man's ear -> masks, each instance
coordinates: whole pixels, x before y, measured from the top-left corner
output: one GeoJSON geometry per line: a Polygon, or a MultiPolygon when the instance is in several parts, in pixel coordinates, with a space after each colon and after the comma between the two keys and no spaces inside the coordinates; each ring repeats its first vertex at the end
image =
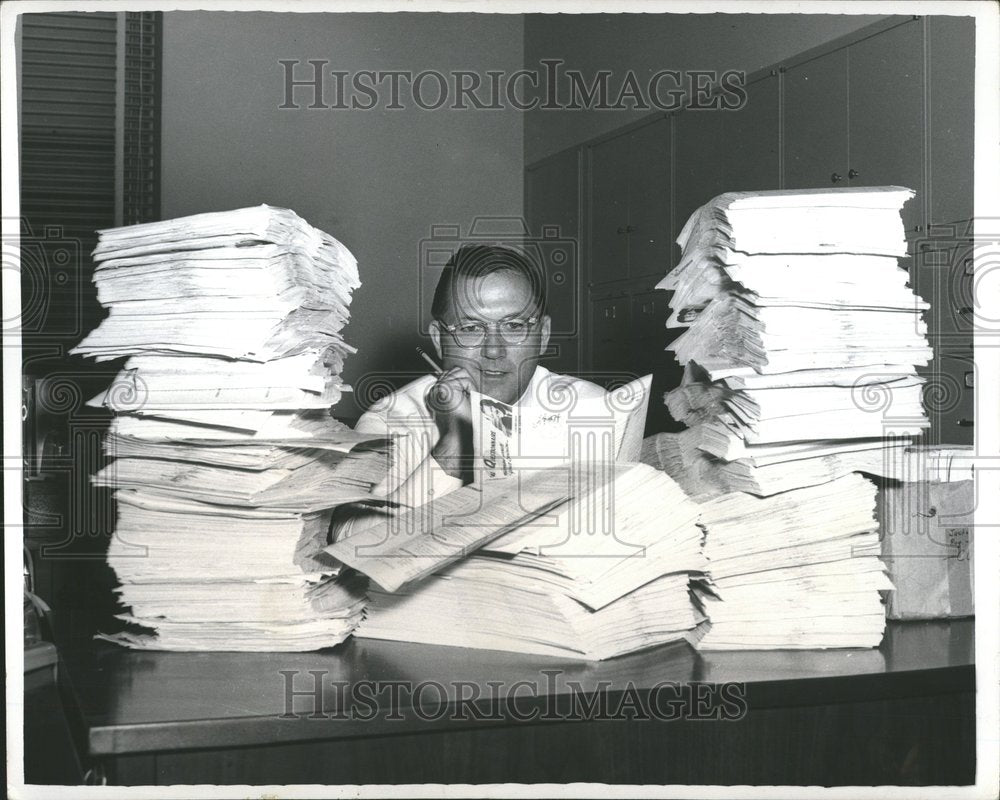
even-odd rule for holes
{"type": "Polygon", "coordinates": [[[432,320],[429,326],[429,332],[438,358],[439,362],[443,359],[441,341],[441,330],[440,325],[437,320],[432,320]]]}
{"type": "Polygon", "coordinates": [[[539,354],[544,354],[547,350],[551,332],[551,320],[550,316],[546,314],[541,318],[541,328],[539,346],[539,354]]]}

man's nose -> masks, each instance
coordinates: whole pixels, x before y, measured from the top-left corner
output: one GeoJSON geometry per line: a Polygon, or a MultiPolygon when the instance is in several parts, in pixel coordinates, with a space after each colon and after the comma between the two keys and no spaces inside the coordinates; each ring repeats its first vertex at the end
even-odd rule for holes
{"type": "Polygon", "coordinates": [[[482,346],[482,355],[486,358],[495,359],[503,357],[506,351],[506,344],[502,338],[498,329],[488,328],[482,346]]]}

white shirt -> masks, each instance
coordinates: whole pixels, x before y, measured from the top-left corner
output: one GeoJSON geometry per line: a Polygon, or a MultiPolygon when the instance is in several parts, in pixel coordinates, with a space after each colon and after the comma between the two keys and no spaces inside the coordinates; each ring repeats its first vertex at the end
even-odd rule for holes
{"type": "MultiPolygon", "coordinates": [[[[387,477],[374,493],[411,506],[424,505],[431,497],[446,494],[462,486],[462,480],[445,472],[430,453],[441,437],[426,401],[426,395],[437,380],[436,375],[428,375],[415,380],[374,404],[360,419],[356,427],[359,432],[397,436],[387,477]]],[[[532,410],[534,419],[541,418],[563,432],[574,409],[585,407],[592,408],[606,397],[604,389],[596,384],[571,376],[554,373],[538,365],[528,386],[516,405],[519,410],[532,410]]],[[[555,458],[566,457],[566,434],[535,438],[534,443],[551,451],[544,454],[555,458]]]]}

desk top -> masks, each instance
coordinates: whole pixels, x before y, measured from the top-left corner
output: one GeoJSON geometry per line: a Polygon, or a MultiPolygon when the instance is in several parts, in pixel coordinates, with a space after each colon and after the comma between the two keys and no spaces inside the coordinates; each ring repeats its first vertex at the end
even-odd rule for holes
{"type": "Polygon", "coordinates": [[[557,718],[544,703],[635,691],[648,698],[657,690],[661,709],[699,683],[717,689],[723,684],[741,683],[748,708],[819,705],[847,701],[974,691],[974,621],[889,622],[882,646],[873,650],[699,652],[682,642],[603,662],[586,662],[502,652],[356,639],[327,651],[308,653],[182,653],[132,651],[102,642],[63,654],[66,695],[82,725],[92,754],[115,754],[202,747],[219,747],[385,734],[488,724],[511,724],[557,718]]]}

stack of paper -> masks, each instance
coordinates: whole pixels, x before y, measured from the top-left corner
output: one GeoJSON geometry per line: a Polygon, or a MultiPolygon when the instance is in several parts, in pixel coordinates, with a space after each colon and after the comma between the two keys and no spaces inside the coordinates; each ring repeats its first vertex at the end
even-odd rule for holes
{"type": "Polygon", "coordinates": [[[763,497],[797,488],[821,484],[853,472],[857,472],[900,480],[913,480],[919,466],[912,446],[908,447],[909,437],[898,440],[877,438],[753,447],[747,456],[728,462],[710,455],[700,447],[702,432],[695,428],[675,433],[662,433],[648,438],[643,445],[642,461],[665,471],[692,496],[710,496],[733,491],[746,491],[763,497]]]}
{"type": "Polygon", "coordinates": [[[111,314],[73,351],[102,360],[129,357],[112,386],[94,401],[116,412],[105,443],[110,462],[94,476],[97,484],[115,489],[120,517],[107,556],[120,581],[119,597],[131,610],[120,618],[147,631],[128,630],[105,638],[133,647],[182,650],[311,650],[341,642],[359,622],[364,602],[363,579],[342,573],[341,565],[324,552],[332,507],[368,497],[384,473],[385,443],[356,433],[331,418],[328,411],[346,389],[340,375],[345,357],[354,350],[341,338],[353,289],[359,285],[356,261],[342,244],[287,210],[262,206],[101,231],[95,254],[98,295],[111,314]]]}
{"type": "Polygon", "coordinates": [[[931,354],[921,313],[928,305],[914,295],[897,260],[907,250],[899,209],[914,193],[898,187],[866,189],[729,193],[716,198],[692,215],[678,239],[683,251],[680,262],[658,286],[672,291],[670,326],[689,326],[670,347],[685,367],[683,383],[664,398],[673,416],[693,430],[682,446],[687,462],[708,459],[722,488],[767,494],[820,483],[859,470],[883,474],[898,459],[895,450],[907,447],[929,424],[922,407],[923,379],[916,375],[916,366],[928,364],[931,354]]]}
{"type": "Polygon", "coordinates": [[[710,621],[699,629],[700,647],[728,649],[872,647],[881,640],[885,615],[882,592],[892,589],[880,557],[874,486],[858,472],[899,478],[912,464],[907,449],[929,424],[922,406],[923,382],[915,370],[932,358],[921,313],[928,306],[907,287],[907,274],[896,261],[907,253],[900,208],[914,193],[899,187],[866,189],[730,193],[715,198],[691,217],[680,235],[681,261],[658,286],[673,291],[668,327],[687,327],[670,347],[684,366],[682,384],[664,397],[671,414],[689,427],[678,435],[661,435],[645,443],[642,460],[671,474],[701,506],[711,584],[697,588],[699,603],[710,621]]]}
{"type": "Polygon", "coordinates": [[[372,577],[371,604],[356,636],[600,660],[683,638],[704,618],[691,604],[688,583],[703,574],[702,533],[695,523],[700,510],[668,476],[644,465],[603,464],[541,470],[521,480],[465,488],[435,501],[432,515],[418,509],[396,522],[410,533],[403,537],[379,528],[338,542],[327,551],[372,577]]]}
{"type": "Polygon", "coordinates": [[[351,351],[339,336],[347,321],[351,292],[360,285],[355,258],[338,240],[312,227],[290,210],[263,205],[234,211],[202,214],[178,219],[102,231],[94,255],[99,302],[110,307],[110,315],[76,350],[101,360],[144,353],[214,355],[262,362],[302,353],[316,353],[332,345],[335,358],[351,351]]]}
{"type": "Polygon", "coordinates": [[[834,481],[765,498],[743,493],[725,494],[702,504],[701,522],[707,530],[705,549],[712,578],[710,589],[694,588],[711,624],[700,628],[700,649],[780,649],[878,646],[884,632],[885,610],[880,592],[893,589],[880,557],[879,527],[874,517],[876,486],[860,475],[848,475],[834,481]]]}

